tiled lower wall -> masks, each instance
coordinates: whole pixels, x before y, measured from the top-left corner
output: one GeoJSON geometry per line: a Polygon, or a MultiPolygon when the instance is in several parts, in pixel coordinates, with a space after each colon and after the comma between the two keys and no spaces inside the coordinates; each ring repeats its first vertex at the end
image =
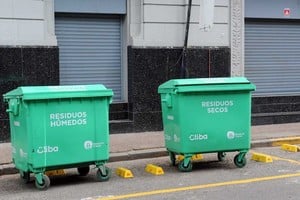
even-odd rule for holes
{"type": "MultiPolygon", "coordinates": [[[[158,86],[169,79],[176,78],[180,78],[180,70],[182,50],[174,48],[138,48],[128,47],[128,89],[129,103],[114,104],[110,106],[110,119],[115,121],[110,125],[110,133],[118,133],[148,131],[162,130],[162,125],[160,103],[160,98],[157,92],[158,86]],[[124,124],[123,119],[127,119],[124,124]]],[[[0,93],[3,94],[19,86],[32,85],[55,85],[59,84],[59,51],[57,47],[31,47],[9,48],[4,47],[0,49],[0,93]]],[[[230,49],[226,48],[194,48],[187,50],[186,66],[186,74],[187,78],[202,77],[230,76],[230,49]]],[[[9,128],[9,122],[8,117],[5,111],[6,107],[1,97],[0,100],[0,142],[10,141],[9,128]]]]}
{"type": "MultiPolygon", "coordinates": [[[[182,50],[174,48],[140,48],[128,47],[128,77],[129,115],[133,122],[133,123],[130,129],[135,132],[144,131],[151,131],[162,130],[161,110],[160,103],[160,97],[157,91],[159,85],[170,79],[180,78],[180,71],[182,50]]],[[[186,57],[186,78],[213,77],[226,77],[230,76],[230,48],[192,48],[187,50],[186,57]]]]}
{"type": "Polygon", "coordinates": [[[6,106],[3,101],[2,95],[11,90],[19,86],[38,85],[55,85],[59,84],[59,80],[58,47],[15,47],[11,48],[7,47],[0,47],[0,114],[0,142],[9,141],[9,124],[8,117],[5,111],[6,110],[6,106]]]}
{"type": "Polygon", "coordinates": [[[274,124],[287,123],[296,122],[300,122],[300,96],[278,96],[276,97],[253,97],[252,100],[252,125],[274,124]]]}
{"type": "MultiPolygon", "coordinates": [[[[124,103],[114,104],[110,106],[110,119],[114,121],[110,125],[110,133],[120,133],[162,130],[162,125],[160,101],[160,97],[157,91],[159,85],[170,79],[176,78],[180,78],[180,70],[182,49],[177,48],[140,48],[128,47],[128,102],[124,103]]],[[[55,85],[59,84],[59,51],[57,47],[28,47],[12,48],[0,47],[0,94],[2,95],[11,90],[22,85],[55,85]]],[[[206,77],[226,77],[230,76],[230,48],[193,48],[187,50],[186,69],[187,78],[206,77]]],[[[254,97],[252,103],[252,124],[259,124],[282,123],[300,121],[300,97],[254,97]]],[[[5,113],[6,106],[1,95],[0,100],[0,142],[5,142],[10,140],[8,115],[5,113]]]]}

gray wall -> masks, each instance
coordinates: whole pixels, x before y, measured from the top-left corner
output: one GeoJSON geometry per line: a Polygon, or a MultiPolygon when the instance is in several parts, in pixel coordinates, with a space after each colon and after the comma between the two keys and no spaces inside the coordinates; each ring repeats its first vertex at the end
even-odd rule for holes
{"type": "Polygon", "coordinates": [[[33,0],[1,0],[0,11],[0,45],[16,45],[20,46],[24,45],[29,46],[56,46],[57,44],[56,38],[54,32],[54,19],[53,4],[53,0],[45,0],[41,1],[33,0]]]}
{"type": "Polygon", "coordinates": [[[300,19],[300,0],[245,0],[245,17],[248,18],[263,18],[288,19],[300,19]],[[284,16],[284,9],[289,7],[290,11],[290,16],[284,16]]]}
{"type": "MultiPolygon", "coordinates": [[[[138,46],[157,47],[176,47],[183,46],[184,41],[186,17],[187,13],[187,5],[188,1],[184,0],[128,0],[129,4],[128,9],[129,27],[130,33],[129,37],[130,45],[138,47],[138,46]]],[[[200,0],[194,0],[193,3],[191,13],[191,20],[189,38],[189,46],[226,46],[226,47],[230,46],[230,0],[214,0],[215,4],[212,11],[214,15],[213,18],[213,26],[210,30],[206,31],[201,28],[200,17],[201,5],[203,8],[204,1],[200,0]]]]}
{"type": "Polygon", "coordinates": [[[55,12],[74,13],[92,13],[111,14],[126,14],[126,0],[75,0],[54,0],[55,2],[55,12]]]}

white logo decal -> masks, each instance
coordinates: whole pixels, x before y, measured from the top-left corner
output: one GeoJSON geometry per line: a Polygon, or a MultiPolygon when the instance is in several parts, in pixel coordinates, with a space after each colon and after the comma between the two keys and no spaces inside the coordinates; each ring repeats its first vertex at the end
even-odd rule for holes
{"type": "Polygon", "coordinates": [[[178,137],[175,133],[174,135],[174,142],[180,142],[180,137],[178,137]]]}
{"type": "Polygon", "coordinates": [[[58,113],[51,113],[49,116],[50,123],[50,127],[55,127],[72,126],[83,126],[87,124],[87,119],[88,115],[87,112],[83,111],[81,112],[76,112],[58,113]]]}
{"type": "Polygon", "coordinates": [[[204,140],[208,140],[208,135],[206,134],[194,134],[189,136],[190,141],[204,140]]]}
{"type": "Polygon", "coordinates": [[[169,120],[174,120],[174,116],[170,115],[168,115],[167,118],[169,120]]]}
{"type": "Polygon", "coordinates": [[[12,153],[15,154],[16,154],[16,149],[13,145],[12,147],[12,153]]]}
{"type": "Polygon", "coordinates": [[[93,148],[93,142],[91,141],[85,141],[84,143],[84,147],[87,151],[88,150],[93,148]]]}
{"type": "Polygon", "coordinates": [[[203,108],[207,109],[207,113],[214,114],[222,113],[226,113],[229,112],[230,108],[234,106],[234,101],[232,100],[218,100],[214,101],[202,101],[202,108],[203,108]]]}
{"type": "Polygon", "coordinates": [[[228,131],[227,134],[227,138],[230,139],[234,139],[235,135],[236,134],[232,131],[228,131]]]}
{"type": "Polygon", "coordinates": [[[227,138],[230,139],[235,139],[244,137],[245,133],[241,132],[243,133],[237,133],[233,131],[228,131],[227,134],[227,138]]]}
{"type": "Polygon", "coordinates": [[[99,143],[95,143],[92,141],[85,141],[84,144],[84,148],[87,150],[89,150],[93,148],[100,148],[103,144],[104,146],[104,142],[99,143]]]}
{"type": "Polygon", "coordinates": [[[18,121],[14,121],[14,126],[19,127],[20,127],[20,122],[18,121]]]}
{"type": "Polygon", "coordinates": [[[27,158],[27,153],[22,150],[24,149],[20,149],[19,151],[20,155],[20,157],[25,158],[27,158]]]}
{"type": "Polygon", "coordinates": [[[39,148],[38,146],[37,153],[41,154],[46,153],[51,153],[58,152],[59,150],[58,146],[50,147],[52,146],[40,146],[39,148]]]}
{"type": "Polygon", "coordinates": [[[171,141],[171,136],[166,134],[165,135],[165,140],[167,141],[171,141]]]}
{"type": "Polygon", "coordinates": [[[86,87],[82,85],[83,86],[78,85],[80,86],[48,86],[49,91],[50,90],[57,91],[80,91],[84,90],[84,91],[88,89],[86,87]]]}

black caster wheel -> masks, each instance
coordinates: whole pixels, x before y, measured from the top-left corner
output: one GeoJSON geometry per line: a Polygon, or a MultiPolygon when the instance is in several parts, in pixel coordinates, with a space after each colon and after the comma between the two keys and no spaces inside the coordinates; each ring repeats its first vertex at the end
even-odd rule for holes
{"type": "Polygon", "coordinates": [[[224,161],[226,156],[226,153],[224,152],[218,152],[217,156],[219,161],[224,161]]]}
{"type": "Polygon", "coordinates": [[[25,184],[26,182],[26,184],[30,182],[30,172],[26,172],[20,171],[20,176],[24,182],[25,184]]]}
{"type": "Polygon", "coordinates": [[[90,169],[90,167],[88,166],[84,166],[86,167],[78,167],[77,170],[80,176],[85,176],[89,173],[90,169]]]}
{"type": "Polygon", "coordinates": [[[43,175],[42,179],[43,183],[41,184],[37,182],[39,181],[35,180],[35,185],[37,189],[42,190],[47,190],[49,188],[50,184],[50,180],[48,176],[44,175],[43,175]]]}
{"type": "Polygon", "coordinates": [[[178,167],[179,171],[184,172],[191,172],[192,170],[192,163],[190,160],[187,166],[184,166],[184,160],[183,160],[179,163],[178,167]]]}
{"type": "Polygon", "coordinates": [[[170,159],[172,166],[175,166],[176,164],[176,154],[174,152],[170,152],[169,151],[170,159]]]}
{"type": "Polygon", "coordinates": [[[96,173],[97,179],[99,182],[104,182],[109,180],[111,175],[111,171],[108,167],[104,166],[103,169],[104,171],[105,169],[105,173],[103,173],[103,171],[99,168],[97,171],[97,175],[96,173]]]}
{"type": "Polygon", "coordinates": [[[241,168],[245,166],[247,162],[246,158],[245,157],[244,155],[241,159],[239,154],[237,154],[234,158],[234,163],[237,167],[241,168]]]}

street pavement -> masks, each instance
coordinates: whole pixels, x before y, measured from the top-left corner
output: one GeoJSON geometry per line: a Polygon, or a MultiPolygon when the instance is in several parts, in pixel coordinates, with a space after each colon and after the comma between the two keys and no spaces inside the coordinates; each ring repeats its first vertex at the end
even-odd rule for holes
{"type": "MultiPolygon", "coordinates": [[[[65,170],[65,174],[55,175],[50,175],[50,187],[46,190],[40,191],[35,186],[35,179],[33,174],[27,184],[22,180],[18,174],[4,175],[0,177],[0,199],[11,200],[40,200],[57,199],[72,200],[76,199],[87,200],[169,200],[194,200],[205,199],[222,200],[226,199],[261,200],[280,200],[284,199],[293,200],[299,200],[300,192],[300,161],[299,152],[290,152],[282,150],[280,147],[260,147],[258,148],[252,148],[246,156],[247,164],[242,168],[237,167],[234,163],[234,158],[237,152],[228,152],[223,161],[218,161],[216,153],[210,153],[204,154],[202,159],[192,161],[192,172],[180,172],[177,166],[172,165],[168,156],[107,163],[106,165],[112,172],[109,180],[105,182],[100,182],[97,178],[97,169],[90,167],[90,173],[85,176],[80,176],[75,168],[65,170]],[[162,168],[164,173],[159,175],[148,173],[145,169],[148,164],[156,165],[162,168]],[[258,162],[252,159],[252,155],[260,153],[266,155],[272,158],[274,162],[258,162]],[[129,178],[125,178],[119,175],[116,170],[122,167],[131,170],[133,177],[129,178]]],[[[179,162],[179,156],[177,162],[179,162]]]]}
{"type": "MultiPolygon", "coordinates": [[[[110,158],[109,162],[123,161],[130,160],[138,159],[159,157],[167,155],[167,152],[164,145],[164,135],[162,130],[157,132],[128,133],[120,134],[114,134],[110,135],[110,158]]],[[[252,126],[251,131],[251,148],[278,146],[284,143],[295,144],[300,144],[300,123],[289,123],[285,124],[278,124],[266,125],[252,126]]],[[[18,172],[12,163],[11,152],[11,143],[0,143],[0,176],[7,174],[13,174],[18,172]]]]}

